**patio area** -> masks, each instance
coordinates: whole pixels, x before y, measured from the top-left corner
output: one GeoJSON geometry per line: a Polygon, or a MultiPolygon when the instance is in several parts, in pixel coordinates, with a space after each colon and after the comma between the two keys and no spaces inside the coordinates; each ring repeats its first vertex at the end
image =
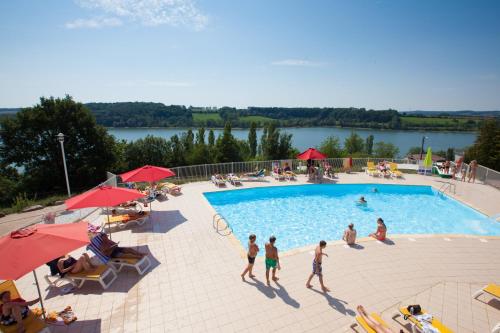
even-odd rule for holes
{"type": "MultiPolygon", "coordinates": [[[[305,332],[363,332],[354,319],[356,306],[362,304],[371,312],[378,312],[395,329],[409,332],[410,325],[400,317],[393,318],[399,305],[419,304],[456,332],[489,332],[500,320],[500,302],[485,295],[474,301],[472,294],[487,283],[500,282],[500,237],[453,236],[449,235],[390,235],[391,245],[368,239],[358,239],[359,247],[348,247],[338,240],[328,240],[323,271],[326,285],[332,290],[327,294],[320,292],[318,280],[313,280],[314,289],[306,289],[305,283],[311,269],[314,245],[280,254],[282,270],[278,271],[279,281],[270,288],[265,285],[264,260],[257,258],[254,273],[257,277],[243,282],[239,276],[246,264],[246,258],[238,241],[232,236],[220,236],[212,227],[213,210],[203,196],[202,192],[232,189],[232,185],[219,189],[209,182],[184,184],[181,196],[168,196],[168,200],[153,202],[151,219],[142,226],[133,226],[115,230],[112,235],[123,246],[135,246],[152,254],[152,268],[141,277],[135,270],[123,270],[106,292],[96,283],[88,282],[81,288],[62,296],[57,289],[49,289],[41,277],[49,272],[46,265],[37,269],[47,310],[60,310],[70,304],[79,320],[69,326],[49,326],[52,332],[305,332]]],[[[456,191],[451,196],[489,216],[499,213],[500,191],[487,185],[456,182],[456,191]]],[[[404,180],[372,178],[363,173],[339,174],[336,183],[389,183],[430,185],[439,190],[444,179],[409,174],[404,180]]],[[[25,299],[37,297],[32,273],[15,282],[25,299]]],[[[278,182],[268,177],[262,182],[246,182],[242,187],[289,185],[307,183],[304,175],[294,182],[278,182]]],[[[85,219],[98,225],[104,217],[99,211],[85,219]]]]}

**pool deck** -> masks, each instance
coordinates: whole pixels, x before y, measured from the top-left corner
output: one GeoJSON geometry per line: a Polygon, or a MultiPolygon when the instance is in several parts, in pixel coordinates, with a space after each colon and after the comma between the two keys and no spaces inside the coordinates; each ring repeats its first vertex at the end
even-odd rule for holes
{"type": "MultiPolygon", "coordinates": [[[[257,259],[254,272],[258,278],[243,282],[239,276],[247,262],[241,252],[241,246],[233,236],[220,236],[212,227],[213,210],[203,196],[202,192],[222,190],[207,182],[185,184],[179,197],[168,196],[168,200],[153,203],[152,220],[143,225],[117,229],[112,236],[123,246],[136,246],[151,253],[153,267],[141,277],[133,270],[122,270],[112,286],[104,292],[96,283],[88,282],[80,289],[62,296],[54,289],[48,291],[42,276],[48,272],[46,265],[37,270],[48,310],[61,310],[70,304],[79,320],[70,326],[51,326],[52,332],[329,332],[363,332],[359,326],[353,326],[356,306],[361,303],[370,311],[377,311],[395,329],[409,332],[408,322],[399,317],[391,318],[396,314],[398,305],[419,304],[456,332],[489,332],[500,320],[500,301],[484,294],[474,301],[471,296],[477,289],[491,282],[500,283],[500,237],[453,236],[439,235],[428,236],[394,235],[388,234],[389,241],[385,243],[361,238],[356,247],[348,247],[338,241],[329,244],[323,270],[325,282],[332,292],[325,294],[319,291],[317,279],[313,281],[314,289],[307,289],[304,285],[311,270],[312,246],[282,254],[279,285],[266,286],[262,259],[257,259]]],[[[455,198],[488,215],[500,213],[500,191],[487,185],[456,182],[455,198]]],[[[335,183],[386,183],[442,186],[442,178],[406,174],[405,180],[391,180],[374,178],[362,173],[341,174],[335,183]]],[[[26,299],[36,296],[32,273],[15,282],[26,299]]],[[[294,182],[279,182],[267,177],[265,182],[246,182],[241,188],[295,184],[306,184],[305,176],[294,182]]],[[[105,217],[95,214],[88,219],[98,221],[105,217]]]]}

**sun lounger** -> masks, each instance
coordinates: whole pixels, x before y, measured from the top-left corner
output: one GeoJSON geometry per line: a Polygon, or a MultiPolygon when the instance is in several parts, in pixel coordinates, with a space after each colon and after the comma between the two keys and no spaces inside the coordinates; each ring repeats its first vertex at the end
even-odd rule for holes
{"type": "Polygon", "coordinates": [[[147,255],[140,259],[136,258],[126,258],[128,257],[113,258],[109,257],[102,253],[100,249],[102,242],[102,233],[99,233],[91,239],[90,243],[87,247],[87,249],[94,253],[96,256],[102,263],[110,265],[113,269],[119,272],[125,267],[130,267],[136,269],[139,274],[142,275],[148,270],[151,265],[151,261],[149,259],[147,255]]]}
{"type": "Polygon", "coordinates": [[[272,177],[276,180],[280,181],[285,180],[285,178],[284,174],[275,172],[274,170],[271,174],[272,177]]]}
{"type": "Polygon", "coordinates": [[[240,177],[231,173],[229,174],[228,174],[226,179],[234,186],[240,185],[242,184],[241,181],[240,177]]]}
{"type": "Polygon", "coordinates": [[[253,181],[261,179],[265,177],[265,169],[262,169],[258,172],[246,173],[241,176],[241,181],[253,181]]]}
{"type": "MultiPolygon", "coordinates": [[[[376,331],[370,327],[366,321],[360,316],[356,316],[356,320],[361,327],[368,333],[376,333],[376,331]]],[[[389,328],[388,324],[380,317],[381,316],[374,312],[370,314],[370,317],[374,319],[376,321],[381,325],[385,327],[389,328]]]]}
{"type": "Polygon", "coordinates": [[[86,271],[74,274],[75,273],[68,273],[63,276],[65,277],[60,277],[45,275],[45,279],[51,287],[59,287],[58,283],[62,281],[66,281],[72,284],[77,288],[81,288],[83,284],[87,281],[93,281],[98,282],[105,290],[114,282],[117,277],[116,273],[109,267],[105,265],[99,265],[94,269],[90,271],[86,271]]]}
{"type": "Polygon", "coordinates": [[[390,173],[393,177],[402,178],[403,173],[400,171],[399,171],[396,163],[392,163],[391,161],[390,166],[390,173]]]}
{"type": "MultiPolygon", "coordinates": [[[[26,318],[23,319],[23,323],[27,333],[51,333],[44,321],[39,318],[30,310],[26,318]]],[[[11,295],[11,299],[22,298],[20,295],[14,282],[10,280],[0,283],[0,293],[7,291],[9,291],[11,295]]],[[[7,326],[0,324],[0,332],[7,333],[17,333],[18,329],[17,325],[13,325],[7,326]]]]}
{"type": "Polygon", "coordinates": [[[176,195],[181,193],[181,188],[180,186],[173,183],[167,182],[162,183],[158,184],[158,188],[159,188],[163,191],[172,195],[176,195]]]}
{"type": "MultiPolygon", "coordinates": [[[[412,333],[423,332],[422,324],[413,316],[410,314],[406,307],[401,307],[399,310],[402,315],[407,317],[411,324],[412,329],[412,333]]],[[[441,333],[452,333],[453,331],[440,322],[440,321],[433,316],[432,320],[430,324],[435,328],[441,333]]],[[[426,314],[426,313],[423,309],[420,314],[426,314]]]]}
{"type": "Polygon", "coordinates": [[[486,293],[494,297],[499,300],[500,300],[500,285],[499,285],[492,283],[485,286],[472,295],[474,299],[477,299],[481,294],[486,293]]]}
{"type": "Polygon", "coordinates": [[[291,171],[285,171],[284,174],[285,179],[289,181],[292,180],[296,180],[296,174],[291,171]]]}
{"type": "Polygon", "coordinates": [[[492,329],[491,333],[500,333],[500,322],[498,323],[497,323],[495,327],[492,329]]]}
{"type": "Polygon", "coordinates": [[[369,176],[378,177],[382,175],[382,173],[375,167],[374,162],[367,162],[367,166],[365,171],[369,176]]]}
{"type": "Polygon", "coordinates": [[[213,175],[211,178],[212,183],[213,183],[218,187],[224,186],[226,185],[226,181],[222,176],[218,175],[213,175]]]}
{"type": "Polygon", "coordinates": [[[105,224],[107,225],[116,224],[121,228],[123,228],[128,225],[134,223],[138,225],[142,225],[146,222],[149,217],[149,212],[140,212],[142,213],[137,213],[133,214],[133,213],[117,215],[114,215],[105,220],[105,224]]]}

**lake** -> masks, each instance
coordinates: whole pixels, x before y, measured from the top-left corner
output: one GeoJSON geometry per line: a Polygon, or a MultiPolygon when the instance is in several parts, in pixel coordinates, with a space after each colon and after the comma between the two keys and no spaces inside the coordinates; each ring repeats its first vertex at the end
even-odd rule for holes
{"type": "MultiPolygon", "coordinates": [[[[428,137],[425,142],[425,146],[431,146],[433,151],[440,150],[445,150],[450,147],[459,148],[463,148],[473,144],[477,134],[473,132],[441,132],[378,130],[373,129],[354,129],[364,140],[370,134],[374,135],[374,142],[382,141],[392,143],[398,147],[400,152],[400,156],[406,155],[410,147],[421,146],[422,135],[428,137]]],[[[292,134],[293,146],[302,151],[310,147],[317,147],[326,138],[333,135],[338,137],[342,145],[346,137],[348,137],[353,129],[348,128],[316,127],[312,128],[282,128],[281,131],[292,134]]],[[[109,133],[119,139],[123,139],[128,141],[135,140],[142,138],[148,135],[160,136],[168,139],[173,135],[185,132],[187,128],[108,128],[109,133]]],[[[233,129],[232,132],[235,137],[239,139],[248,139],[248,129],[233,129]]],[[[222,132],[222,129],[213,129],[216,137],[222,132]]],[[[262,130],[258,130],[258,135],[259,141],[262,130]]],[[[206,133],[208,136],[208,129],[206,133]]]]}

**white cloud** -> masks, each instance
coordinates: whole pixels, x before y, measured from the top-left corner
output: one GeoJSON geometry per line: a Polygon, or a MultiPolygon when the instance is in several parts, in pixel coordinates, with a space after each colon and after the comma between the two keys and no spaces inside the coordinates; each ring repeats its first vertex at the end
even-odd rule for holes
{"type": "Polygon", "coordinates": [[[78,5],[84,8],[91,10],[98,11],[102,14],[135,22],[148,26],[168,25],[173,26],[186,26],[198,30],[204,29],[208,22],[208,17],[199,10],[195,4],[194,0],[75,0],[78,5]]]}
{"type": "Polygon", "coordinates": [[[285,60],[280,60],[272,62],[271,64],[277,66],[293,66],[312,67],[317,67],[325,65],[326,64],[321,62],[317,62],[301,59],[283,59],[285,60]]]}
{"type": "Polygon", "coordinates": [[[105,27],[114,27],[122,25],[122,21],[117,18],[112,17],[110,18],[101,18],[81,19],[77,19],[73,21],[65,23],[65,27],[69,29],[89,28],[93,28],[95,29],[105,27]]]}

